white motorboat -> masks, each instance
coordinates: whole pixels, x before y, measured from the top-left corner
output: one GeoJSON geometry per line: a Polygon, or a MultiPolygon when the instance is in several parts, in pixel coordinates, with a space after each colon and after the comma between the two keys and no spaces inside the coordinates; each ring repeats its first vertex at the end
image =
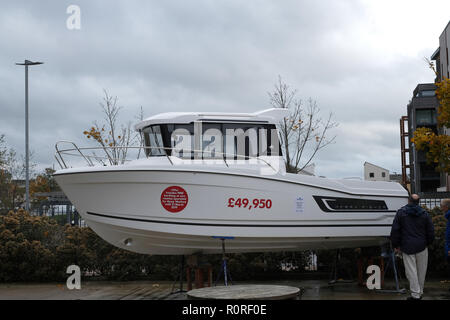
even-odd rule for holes
{"type": "Polygon", "coordinates": [[[407,203],[408,192],[399,183],[324,178],[299,174],[286,173],[283,157],[280,153],[276,124],[287,115],[285,109],[269,109],[255,113],[167,113],[156,115],[138,123],[135,127],[144,137],[146,157],[117,165],[95,165],[94,157],[85,155],[85,148],[57,149],[57,158],[63,168],[55,173],[55,179],[89,226],[104,239],[115,246],[138,253],[172,255],[222,252],[221,239],[226,239],[227,252],[255,252],[357,247],[381,245],[387,241],[396,210],[407,203]],[[87,166],[71,168],[65,163],[64,154],[78,151],[87,161],[87,166]]]}

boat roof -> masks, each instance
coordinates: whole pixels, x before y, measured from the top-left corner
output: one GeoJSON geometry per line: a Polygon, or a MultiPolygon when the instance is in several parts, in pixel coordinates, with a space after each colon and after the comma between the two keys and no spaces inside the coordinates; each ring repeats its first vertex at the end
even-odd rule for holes
{"type": "Polygon", "coordinates": [[[279,108],[272,108],[252,113],[233,113],[211,112],[175,112],[161,113],[145,119],[135,125],[135,129],[138,131],[150,125],[156,124],[185,123],[189,123],[197,121],[231,122],[264,122],[272,124],[276,124],[289,115],[289,109],[279,108]]]}

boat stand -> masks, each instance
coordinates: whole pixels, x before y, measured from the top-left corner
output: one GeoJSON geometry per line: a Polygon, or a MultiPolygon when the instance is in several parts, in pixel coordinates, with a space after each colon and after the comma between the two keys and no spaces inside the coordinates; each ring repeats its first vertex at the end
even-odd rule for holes
{"type": "Polygon", "coordinates": [[[335,260],[333,264],[332,270],[330,274],[330,281],[329,279],[328,285],[333,285],[339,283],[351,283],[355,281],[351,279],[349,280],[338,280],[338,266],[340,258],[340,249],[337,249],[336,252],[335,260]]]}
{"type": "Polygon", "coordinates": [[[170,295],[175,294],[187,292],[187,291],[183,289],[183,277],[185,261],[185,257],[183,254],[181,257],[180,267],[178,275],[174,282],[172,286],[172,291],[171,289],[170,295]],[[175,286],[177,282],[178,280],[179,282],[179,289],[177,290],[175,290],[175,286]]]}
{"type": "Polygon", "coordinates": [[[232,285],[232,280],[231,275],[228,268],[227,267],[227,258],[225,252],[225,240],[228,238],[220,238],[220,239],[222,242],[222,265],[220,269],[216,280],[214,284],[214,286],[216,286],[218,281],[223,273],[224,277],[224,285],[227,286],[228,286],[228,278],[229,278],[232,285]]]}
{"type": "Polygon", "coordinates": [[[394,278],[396,287],[395,289],[379,289],[375,290],[375,292],[382,293],[396,293],[405,294],[407,289],[403,288],[400,289],[399,278],[399,276],[397,270],[396,260],[395,257],[395,253],[392,247],[392,243],[390,241],[389,246],[389,251],[386,255],[389,259],[387,263],[385,271],[383,274],[383,282],[384,284],[384,279],[386,272],[389,268],[391,266],[393,270],[394,274],[394,278]]]}

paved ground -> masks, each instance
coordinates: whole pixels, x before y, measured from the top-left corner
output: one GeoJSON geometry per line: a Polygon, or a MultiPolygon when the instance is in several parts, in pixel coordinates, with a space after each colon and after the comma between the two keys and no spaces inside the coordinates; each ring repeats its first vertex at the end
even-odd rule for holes
{"type": "MultiPolygon", "coordinates": [[[[87,300],[125,300],[129,299],[136,300],[184,300],[188,298],[185,293],[171,294],[173,282],[132,281],[128,282],[108,282],[92,281],[90,282],[82,282],[80,290],[68,290],[64,284],[0,284],[0,300],[11,299],[68,300],[80,299],[87,300]]],[[[250,282],[241,282],[233,284],[263,284],[293,286],[302,289],[302,300],[403,300],[409,295],[393,293],[382,293],[371,291],[364,287],[360,287],[355,283],[339,283],[329,286],[326,280],[290,281],[250,282]]],[[[450,281],[428,280],[425,287],[424,300],[450,300],[450,281]]],[[[402,287],[408,285],[403,282],[402,287]]]]}

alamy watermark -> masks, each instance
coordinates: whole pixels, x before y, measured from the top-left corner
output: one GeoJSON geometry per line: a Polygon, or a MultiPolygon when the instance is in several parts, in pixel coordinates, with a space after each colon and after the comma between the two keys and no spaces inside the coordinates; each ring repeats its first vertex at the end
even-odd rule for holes
{"type": "Polygon", "coordinates": [[[67,29],[72,30],[80,30],[81,28],[81,10],[79,6],[77,5],[69,5],[66,10],[66,13],[70,15],[67,19],[66,21],[66,25],[67,29]]]}
{"type": "Polygon", "coordinates": [[[75,265],[71,265],[67,267],[66,272],[68,274],[72,274],[67,278],[66,285],[69,290],[77,289],[81,289],[81,271],[79,266],[75,265]]]}
{"type": "MultiPolygon", "coordinates": [[[[280,161],[273,161],[274,157],[280,157],[280,149],[277,130],[264,128],[229,128],[225,129],[225,136],[219,128],[207,128],[203,130],[202,123],[195,123],[193,133],[186,128],[177,128],[171,133],[172,155],[179,158],[184,159],[183,164],[192,159],[193,164],[203,160],[205,165],[224,163],[229,166],[242,164],[243,160],[246,164],[259,166],[261,175],[273,175],[280,172],[280,161]]],[[[159,132],[148,132],[148,138],[153,146],[157,144],[159,132]]]]}
{"type": "MultiPolygon", "coordinates": [[[[367,279],[366,285],[369,290],[377,290],[381,289],[381,271],[379,265],[371,265],[366,268],[366,273],[370,275],[367,279]]],[[[81,288],[81,271],[79,266],[75,265],[71,265],[66,268],[66,273],[71,275],[67,278],[66,285],[69,290],[75,289],[80,290],[81,288]]]]}
{"type": "Polygon", "coordinates": [[[371,265],[367,267],[366,272],[368,274],[370,274],[366,282],[366,285],[369,290],[377,289],[377,290],[381,289],[381,271],[379,266],[375,265],[371,265]]]}

